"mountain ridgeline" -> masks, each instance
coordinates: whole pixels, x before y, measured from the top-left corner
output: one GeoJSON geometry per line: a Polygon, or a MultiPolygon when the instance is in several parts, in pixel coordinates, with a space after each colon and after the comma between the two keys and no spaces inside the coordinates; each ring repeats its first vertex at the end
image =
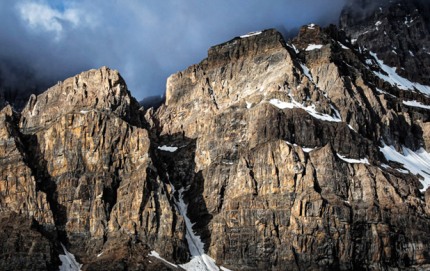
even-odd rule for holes
{"type": "Polygon", "coordinates": [[[280,33],[273,29],[250,33],[209,49],[207,58],[168,78],[164,98],[150,99],[146,102],[157,107],[143,107],[132,97],[119,73],[106,67],[82,73],[58,83],[39,95],[32,95],[21,113],[6,105],[0,115],[0,270],[326,270],[429,270],[430,265],[430,48],[429,3],[424,1],[389,1],[371,2],[363,0],[347,5],[342,13],[339,26],[320,27],[313,24],[302,27],[295,38],[286,42],[280,33]]]}

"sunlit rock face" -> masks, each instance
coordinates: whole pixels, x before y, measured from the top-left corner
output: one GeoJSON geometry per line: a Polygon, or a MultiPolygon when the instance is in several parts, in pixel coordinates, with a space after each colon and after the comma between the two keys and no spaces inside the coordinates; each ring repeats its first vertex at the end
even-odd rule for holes
{"type": "MultiPolygon", "coordinates": [[[[66,261],[72,259],[74,270],[217,270],[222,267],[234,270],[426,270],[430,263],[430,153],[430,91],[424,75],[408,73],[406,62],[390,63],[385,50],[378,47],[383,37],[356,33],[369,26],[369,20],[360,20],[347,6],[341,18],[341,30],[334,26],[323,28],[313,24],[302,27],[295,39],[286,42],[280,33],[273,29],[251,33],[210,48],[206,59],[167,79],[165,101],[159,108],[145,109],[132,97],[119,73],[106,67],[82,73],[57,84],[40,95],[31,97],[22,112],[16,112],[7,105],[0,113],[0,227],[6,234],[0,234],[0,270],[64,270],[66,261]]],[[[382,6],[387,21],[397,17],[398,7],[382,6]]],[[[420,14],[422,2],[416,2],[420,14]]]]}
{"type": "MultiPolygon", "coordinates": [[[[296,38],[286,44],[277,31],[271,30],[230,41],[211,48],[206,60],[168,78],[166,103],[155,112],[161,143],[182,146],[178,152],[190,149],[194,155],[187,161],[178,154],[172,155],[168,181],[178,187],[189,187],[184,196],[189,202],[189,216],[197,222],[193,229],[205,240],[207,252],[220,264],[232,269],[257,270],[334,270],[402,268],[427,264],[428,247],[421,241],[430,237],[426,228],[429,224],[427,207],[422,193],[427,188],[428,174],[420,171],[422,178],[406,174],[407,170],[399,168],[400,164],[394,164],[384,146],[391,146],[394,153],[402,154],[403,148],[411,151],[416,157],[415,163],[428,156],[428,111],[422,107],[412,106],[407,102],[414,100],[423,105],[430,104],[425,87],[421,92],[401,86],[392,85],[390,80],[384,80],[386,66],[372,52],[359,47],[345,33],[333,27],[322,29],[314,24],[302,28],[296,38]],[[192,170],[184,173],[184,164],[192,170]],[[187,142],[191,139],[197,143],[190,146],[187,142]],[[419,243],[419,249],[410,249],[419,243]]],[[[428,168],[429,164],[425,162],[422,169],[428,168]]]]}

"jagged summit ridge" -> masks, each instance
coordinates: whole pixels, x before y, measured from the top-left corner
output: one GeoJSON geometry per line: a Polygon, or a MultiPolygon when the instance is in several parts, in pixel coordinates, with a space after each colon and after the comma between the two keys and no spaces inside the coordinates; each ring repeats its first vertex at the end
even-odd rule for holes
{"type": "Polygon", "coordinates": [[[128,90],[124,80],[120,75],[118,71],[112,70],[106,67],[101,67],[103,68],[90,70],[77,75],[57,84],[38,96],[32,95],[29,101],[22,112],[22,128],[27,129],[35,129],[48,123],[54,121],[61,116],[70,113],[84,113],[93,110],[111,112],[119,117],[131,122],[137,124],[135,113],[131,114],[140,107],[128,90]]]}
{"type": "Polygon", "coordinates": [[[0,227],[10,234],[0,236],[2,252],[18,247],[17,256],[1,254],[0,268],[12,266],[16,269],[25,269],[35,263],[33,270],[58,269],[60,255],[70,250],[85,270],[218,270],[222,265],[232,270],[422,270],[429,269],[430,237],[430,164],[430,99],[412,78],[406,78],[383,59],[383,55],[370,49],[333,25],[326,28],[311,24],[302,27],[297,37],[287,43],[275,29],[250,33],[209,49],[207,58],[168,78],[165,102],[159,108],[146,110],[145,119],[140,118],[142,110],[131,96],[118,72],[104,68],[89,71],[68,79],[31,100],[21,115],[6,107],[0,115],[0,227]]]}
{"type": "MultiPolygon", "coordinates": [[[[412,245],[414,238],[427,239],[429,235],[409,224],[404,224],[399,217],[408,217],[428,225],[428,211],[419,189],[425,190],[428,185],[428,163],[421,164],[421,171],[417,172],[412,164],[428,156],[429,140],[428,111],[411,105],[413,100],[420,101],[424,106],[429,103],[426,94],[394,83],[389,80],[397,76],[394,72],[387,74],[388,70],[377,57],[353,42],[345,33],[333,26],[323,29],[313,24],[302,28],[298,37],[290,42],[266,51],[257,49],[261,35],[253,35],[249,53],[238,54],[242,41],[238,38],[219,47],[220,54],[214,54],[196,65],[169,78],[166,104],[158,109],[156,116],[160,125],[160,134],[167,139],[161,143],[171,146],[183,146],[178,135],[196,139],[195,162],[197,171],[189,172],[185,176],[199,176],[200,182],[182,180],[192,188],[182,195],[192,200],[191,208],[207,207],[193,214],[205,220],[198,229],[213,228],[210,238],[205,239],[209,255],[232,268],[244,268],[248,270],[275,269],[279,266],[309,270],[324,270],[328,268],[346,270],[365,268],[367,259],[379,259],[384,262],[370,260],[369,268],[408,268],[412,265],[423,265],[427,263],[424,259],[428,249],[393,251],[389,243],[402,244],[397,231],[389,230],[390,224],[405,230],[406,246],[412,245]],[[334,236],[322,229],[336,224],[348,229],[334,236]],[[377,238],[392,237],[376,245],[370,231],[372,222],[378,225],[373,234],[377,238]],[[370,242],[375,249],[365,249],[365,242],[370,242]],[[245,254],[239,252],[246,247],[253,247],[245,254]],[[416,173],[403,175],[406,168],[416,173]],[[291,210],[285,213],[280,210],[286,206],[291,210]],[[269,252],[262,250],[263,244],[270,248],[269,252]],[[348,253],[353,246],[357,254],[348,253]],[[379,254],[378,249],[392,252],[379,254]],[[410,161],[409,154],[417,156],[410,161]],[[368,236],[364,242],[359,236],[368,236]],[[327,248],[326,243],[337,244],[327,248]],[[208,212],[212,218],[208,223],[208,212]]],[[[179,170],[182,162],[173,162],[172,168],[179,170]]]]}

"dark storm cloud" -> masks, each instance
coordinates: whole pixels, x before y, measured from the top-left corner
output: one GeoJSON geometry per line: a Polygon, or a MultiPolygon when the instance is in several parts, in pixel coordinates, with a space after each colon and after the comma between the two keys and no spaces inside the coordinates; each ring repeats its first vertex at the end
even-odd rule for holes
{"type": "Polygon", "coordinates": [[[313,22],[325,25],[329,23],[337,23],[339,13],[346,0],[321,1],[317,0],[274,0],[270,1],[252,0],[220,0],[216,1],[202,0],[151,0],[147,1],[129,0],[95,0],[89,1],[79,0],[59,1],[61,0],[19,1],[6,0],[0,2],[0,79],[3,85],[18,86],[30,88],[64,79],[81,71],[106,65],[121,72],[134,96],[140,99],[146,96],[163,93],[167,76],[203,59],[209,47],[248,32],[274,27],[287,32],[302,25],[313,22]]]}

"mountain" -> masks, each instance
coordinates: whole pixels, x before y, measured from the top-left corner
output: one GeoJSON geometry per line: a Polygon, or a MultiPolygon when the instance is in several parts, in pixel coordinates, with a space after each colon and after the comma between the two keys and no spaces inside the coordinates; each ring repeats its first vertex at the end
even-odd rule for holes
{"type": "Polygon", "coordinates": [[[430,19],[427,14],[430,14],[430,7],[427,0],[380,0],[376,1],[362,0],[352,0],[342,12],[340,20],[340,28],[344,30],[353,40],[362,46],[375,53],[387,64],[392,67],[396,67],[399,74],[415,82],[430,86],[430,19]]]}
{"type": "MultiPolygon", "coordinates": [[[[340,27],[332,26],[325,28],[312,24],[303,27],[293,40],[286,42],[280,33],[273,29],[250,33],[210,48],[206,59],[168,78],[164,103],[160,107],[144,108],[132,97],[119,73],[106,67],[84,72],[57,84],[38,96],[32,95],[21,113],[6,105],[0,113],[0,245],[0,270],[192,270],[426,270],[430,268],[430,88],[425,76],[411,71],[409,65],[423,72],[424,56],[414,60],[407,50],[429,38],[426,32],[421,40],[412,35],[416,26],[404,27],[398,25],[398,5],[406,5],[425,21],[427,6],[423,1],[381,1],[371,9],[357,9],[350,3],[342,13],[340,27]],[[409,41],[408,47],[397,47],[398,58],[393,58],[384,44],[391,42],[386,36],[365,33],[379,21],[390,40],[409,41]]],[[[370,7],[366,1],[355,1],[359,7],[370,7]]],[[[425,54],[418,49],[411,54],[425,54]]]]}

